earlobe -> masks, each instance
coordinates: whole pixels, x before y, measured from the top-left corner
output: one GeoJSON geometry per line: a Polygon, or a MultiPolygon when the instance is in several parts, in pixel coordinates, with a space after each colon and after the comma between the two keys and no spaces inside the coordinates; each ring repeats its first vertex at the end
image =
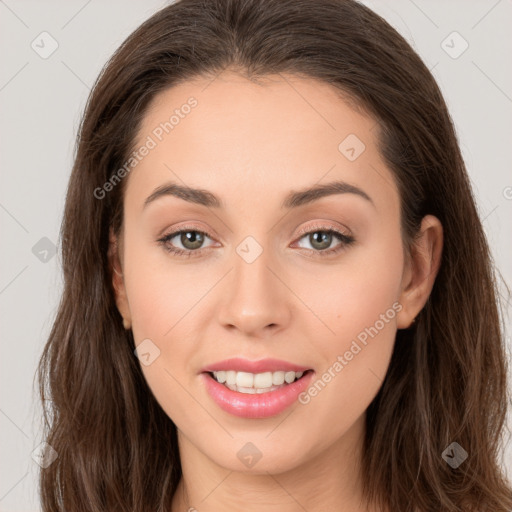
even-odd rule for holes
{"type": "Polygon", "coordinates": [[[420,232],[413,245],[402,283],[402,292],[399,300],[403,309],[397,314],[397,328],[402,329],[409,328],[426,303],[434,285],[441,263],[443,240],[443,230],[441,222],[435,216],[427,215],[422,220],[420,232]]]}
{"type": "Polygon", "coordinates": [[[120,259],[120,245],[118,240],[111,228],[109,235],[109,240],[108,259],[111,272],[113,289],[118,310],[123,319],[123,325],[126,330],[131,329],[131,318],[124,280],[124,276],[120,259]]]}

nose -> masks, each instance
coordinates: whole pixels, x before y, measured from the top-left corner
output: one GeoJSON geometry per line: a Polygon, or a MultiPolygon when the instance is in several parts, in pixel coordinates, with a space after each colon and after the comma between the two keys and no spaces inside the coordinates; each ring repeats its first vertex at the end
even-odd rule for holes
{"type": "Polygon", "coordinates": [[[233,259],[233,268],[225,280],[223,293],[224,299],[218,313],[219,322],[227,329],[240,331],[244,335],[262,338],[285,328],[290,321],[293,295],[286,284],[286,277],[276,262],[269,257],[269,251],[264,251],[252,262],[235,253],[233,259]]]}

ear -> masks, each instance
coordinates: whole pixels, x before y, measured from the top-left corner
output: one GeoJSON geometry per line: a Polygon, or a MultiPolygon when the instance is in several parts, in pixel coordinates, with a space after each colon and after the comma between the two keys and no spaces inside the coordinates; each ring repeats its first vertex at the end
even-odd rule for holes
{"type": "Polygon", "coordinates": [[[425,305],[431,292],[440,267],[443,243],[443,228],[441,222],[435,216],[427,215],[422,220],[420,231],[408,256],[402,280],[402,291],[399,301],[403,309],[397,314],[397,325],[398,329],[408,328],[425,305]]]}
{"type": "Polygon", "coordinates": [[[123,319],[124,328],[129,329],[131,325],[131,317],[124,279],[123,271],[121,261],[122,246],[118,237],[114,234],[112,229],[110,229],[109,238],[108,260],[110,267],[112,279],[112,283],[117,307],[123,319]]]}

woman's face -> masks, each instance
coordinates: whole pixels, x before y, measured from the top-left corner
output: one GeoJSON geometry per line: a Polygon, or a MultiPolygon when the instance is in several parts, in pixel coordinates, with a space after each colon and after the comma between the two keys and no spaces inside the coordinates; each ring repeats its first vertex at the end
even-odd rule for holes
{"type": "Polygon", "coordinates": [[[353,449],[363,430],[365,410],[379,390],[389,365],[397,328],[407,327],[423,304],[408,304],[409,267],[404,260],[400,226],[399,195],[391,172],[387,169],[376,148],[377,123],[352,110],[327,83],[278,75],[257,84],[232,73],[225,73],[212,80],[186,82],[157,95],[145,117],[135,147],[139,149],[127,178],[120,256],[122,279],[114,275],[119,310],[131,324],[142,370],[157,401],[179,429],[180,440],[191,451],[227,469],[257,473],[283,471],[306,463],[335,445],[341,450],[353,449]],[[233,357],[252,362],[270,358],[282,361],[246,367],[239,361],[216,367],[229,373],[217,375],[248,389],[232,391],[203,371],[233,357]],[[272,392],[267,388],[293,372],[294,368],[310,369],[294,385],[285,383],[272,392]],[[154,192],[170,185],[201,190],[178,194],[154,192]],[[254,385],[265,388],[262,393],[254,392],[254,385]],[[164,236],[183,230],[164,241],[164,236]],[[319,187],[320,193],[305,192],[319,187]]]}

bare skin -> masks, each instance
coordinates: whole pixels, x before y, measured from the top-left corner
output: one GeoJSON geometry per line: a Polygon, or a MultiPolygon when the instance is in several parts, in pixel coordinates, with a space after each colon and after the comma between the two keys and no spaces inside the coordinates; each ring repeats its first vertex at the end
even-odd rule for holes
{"type": "Polygon", "coordinates": [[[277,512],[315,511],[378,512],[362,503],[360,461],[366,409],[379,390],[389,364],[397,329],[408,328],[427,300],[437,274],[442,250],[442,227],[437,217],[424,217],[419,240],[413,252],[405,257],[400,231],[399,195],[392,175],[375,147],[378,129],[374,120],[352,110],[329,85],[288,75],[270,77],[258,85],[232,72],[225,72],[214,80],[200,79],[168,89],[155,98],[143,122],[136,146],[140,146],[161,122],[193,96],[198,104],[130,171],[124,201],[124,225],[120,241],[111,236],[111,256],[118,309],[133,333],[136,345],[149,338],[160,350],[160,356],[142,369],[155,398],[177,427],[183,476],[173,501],[172,512],[234,510],[277,512]],[[331,379],[325,387],[305,404],[297,402],[277,416],[263,419],[240,418],[223,411],[207,394],[199,374],[204,366],[233,356],[255,360],[272,357],[311,367],[319,379],[331,367],[331,379]],[[372,201],[353,193],[338,193],[295,208],[280,208],[288,193],[333,181],[343,181],[362,189],[372,201]],[[143,207],[153,190],[168,181],[212,192],[224,203],[222,208],[201,206],[170,195],[163,196],[143,207]],[[166,244],[193,253],[190,257],[171,254],[157,239],[184,228],[208,233],[199,249],[183,244],[179,234],[166,244]],[[338,146],[351,133],[366,145],[364,151],[351,162],[338,146]],[[237,253],[237,247],[250,235],[264,251],[250,264],[237,253]],[[379,325],[378,332],[349,360],[344,356],[365,328],[379,325]],[[262,458],[249,469],[236,455],[249,441],[258,448],[262,458]],[[300,230],[323,233],[330,228],[355,239],[347,245],[334,235],[322,244],[300,230]],[[333,374],[332,368],[339,355],[344,357],[343,369],[333,374]],[[336,248],[340,251],[323,256],[319,252],[336,248]],[[387,313],[386,321],[376,322],[387,313]]]}

